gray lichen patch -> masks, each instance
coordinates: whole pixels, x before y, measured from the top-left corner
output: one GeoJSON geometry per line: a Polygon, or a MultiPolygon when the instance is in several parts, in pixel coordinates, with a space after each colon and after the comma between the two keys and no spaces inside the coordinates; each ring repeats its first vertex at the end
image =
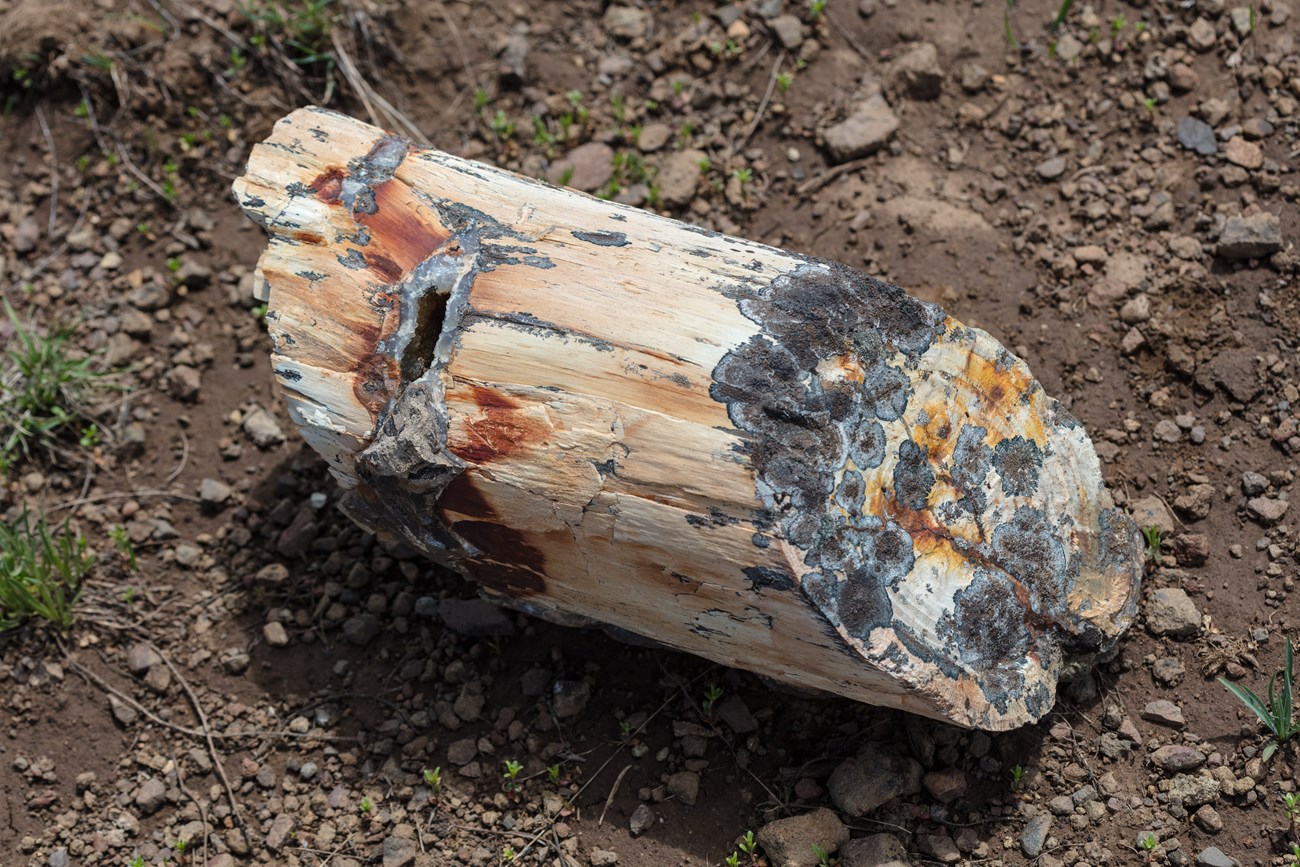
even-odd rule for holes
{"type": "Polygon", "coordinates": [[[810,260],[791,274],[726,290],[761,331],[722,358],[713,372],[712,397],[726,405],[733,424],[749,436],[747,455],[756,473],[758,496],[786,540],[803,554],[802,592],[865,658],[926,690],[953,678],[974,680],[987,704],[972,711],[971,723],[995,727],[1003,716],[1036,718],[1050,707],[1062,651],[1087,654],[1104,650],[1132,618],[1139,564],[1135,530],[1104,492],[1095,454],[1078,424],[1045,395],[1021,362],[983,333],[950,320],[940,309],[905,295],[902,290],[838,265],[810,260]],[[1089,608],[1104,588],[1119,598],[1105,610],[1089,608]]]}

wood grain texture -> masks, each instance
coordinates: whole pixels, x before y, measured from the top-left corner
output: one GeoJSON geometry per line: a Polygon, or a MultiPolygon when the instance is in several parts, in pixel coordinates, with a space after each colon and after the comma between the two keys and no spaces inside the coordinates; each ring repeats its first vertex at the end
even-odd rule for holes
{"type": "Polygon", "coordinates": [[[990,730],[1035,721],[1051,708],[1062,671],[1107,651],[1133,618],[1141,568],[1138,529],[1110,502],[1087,434],[995,339],[890,286],[841,266],[719,234],[418,147],[358,121],[320,109],[301,109],[280,122],[234,186],[239,203],[271,236],[256,275],[274,345],[273,363],[296,425],[346,489],[345,508],[358,521],[476,579],[493,598],[560,622],[604,625],[787,682],[990,730]]]}

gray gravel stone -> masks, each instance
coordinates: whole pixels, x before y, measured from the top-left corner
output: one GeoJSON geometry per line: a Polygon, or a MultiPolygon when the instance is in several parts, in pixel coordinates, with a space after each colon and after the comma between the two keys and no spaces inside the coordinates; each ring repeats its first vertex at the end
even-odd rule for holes
{"type": "Polygon", "coordinates": [[[899,128],[899,120],[881,94],[876,94],[855,105],[846,119],[827,128],[822,135],[831,160],[837,164],[873,153],[883,147],[899,128]]]}
{"type": "Polygon", "coordinates": [[[1262,258],[1280,250],[1282,246],[1281,225],[1279,217],[1269,212],[1261,212],[1248,216],[1232,216],[1227,219],[1217,245],[1218,256],[1231,259],[1243,259],[1262,258]]]}
{"type": "Polygon", "coordinates": [[[141,785],[135,797],[135,803],[144,815],[149,815],[157,811],[164,803],[166,792],[165,785],[159,778],[149,777],[141,785]]]}
{"type": "Polygon", "coordinates": [[[890,65],[889,76],[892,85],[913,100],[937,100],[941,94],[945,74],[939,63],[937,50],[934,44],[927,42],[919,42],[910,47],[890,65]]]}
{"type": "Polygon", "coordinates": [[[831,774],[827,786],[832,801],[838,809],[850,816],[859,817],[898,797],[920,793],[922,787],[923,767],[912,758],[898,755],[883,748],[873,746],[866,749],[858,757],[845,760],[831,774]]]}
{"type": "Polygon", "coordinates": [[[1147,703],[1141,714],[1142,718],[1147,721],[1176,728],[1182,728],[1186,723],[1180,707],[1169,700],[1161,699],[1147,703]]]}
{"type": "Polygon", "coordinates": [[[363,646],[369,643],[381,633],[383,625],[379,618],[369,613],[361,613],[347,619],[343,625],[343,635],[348,642],[358,646],[363,646]]]}
{"type": "Polygon", "coordinates": [[[698,799],[700,784],[699,774],[692,771],[682,771],[670,775],[666,781],[667,792],[688,806],[693,806],[698,799]]]}
{"type": "Polygon", "coordinates": [[[1176,137],[1179,144],[1185,148],[1206,156],[1215,154],[1218,150],[1217,141],[1212,127],[1203,121],[1195,118],[1187,117],[1179,121],[1176,130],[1176,137]]]}
{"type": "Polygon", "coordinates": [[[1234,859],[1228,856],[1216,847],[1208,847],[1200,852],[1197,856],[1196,862],[1199,867],[1238,867],[1238,862],[1234,859]]]}
{"type": "Polygon", "coordinates": [[[1027,822],[1019,838],[1022,850],[1027,857],[1036,858],[1041,853],[1053,823],[1053,817],[1047,813],[1043,813],[1032,818],[1027,822]]]}
{"type": "Polygon", "coordinates": [[[262,407],[255,407],[245,416],[242,426],[244,431],[255,444],[262,449],[269,448],[284,441],[285,437],[279,425],[274,416],[262,407]]]}
{"type": "Polygon", "coordinates": [[[840,850],[841,867],[913,867],[905,847],[893,834],[879,833],[848,841],[840,850]]]}
{"type": "Polygon", "coordinates": [[[639,804],[632,814],[629,820],[629,829],[632,836],[635,837],[639,836],[654,826],[656,820],[656,816],[649,806],[645,804],[639,804]]]}
{"type": "Polygon", "coordinates": [[[829,853],[835,853],[849,838],[849,831],[834,812],[825,808],[820,808],[808,813],[770,822],[757,832],[756,837],[773,867],[813,867],[819,860],[814,851],[814,847],[829,853]]]}
{"type": "Polygon", "coordinates": [[[1185,591],[1180,588],[1157,588],[1146,605],[1146,620],[1148,629],[1156,636],[1166,636],[1177,639],[1193,639],[1199,632],[1201,621],[1201,614],[1185,591]]]}

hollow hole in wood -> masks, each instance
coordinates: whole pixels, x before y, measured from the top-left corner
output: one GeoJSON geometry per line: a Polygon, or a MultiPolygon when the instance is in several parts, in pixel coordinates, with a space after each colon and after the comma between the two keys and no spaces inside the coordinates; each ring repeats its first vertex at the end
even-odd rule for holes
{"type": "Polygon", "coordinates": [[[447,295],[431,287],[417,299],[415,305],[415,323],[413,332],[409,341],[402,351],[399,363],[403,382],[409,382],[423,375],[433,364],[435,357],[435,349],[443,328],[447,304],[447,295]]]}

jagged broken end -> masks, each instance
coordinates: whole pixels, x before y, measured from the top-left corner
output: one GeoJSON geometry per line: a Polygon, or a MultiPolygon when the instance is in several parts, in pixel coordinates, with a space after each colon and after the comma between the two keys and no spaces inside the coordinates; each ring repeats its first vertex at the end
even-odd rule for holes
{"type": "Polygon", "coordinates": [[[1140,537],[1131,519],[1115,508],[1102,480],[1097,455],[1081,425],[1040,387],[1025,364],[983,331],[967,327],[899,289],[837,264],[813,261],[756,292],[737,293],[742,310],[763,328],[760,334],[728,355],[714,372],[716,397],[728,403],[733,424],[753,435],[752,456],[764,500],[782,528],[802,589],[861,657],[946,706],[958,722],[986,729],[1012,728],[1040,718],[1053,706],[1059,676],[1108,651],[1134,617],[1141,566],[1140,537]]]}

